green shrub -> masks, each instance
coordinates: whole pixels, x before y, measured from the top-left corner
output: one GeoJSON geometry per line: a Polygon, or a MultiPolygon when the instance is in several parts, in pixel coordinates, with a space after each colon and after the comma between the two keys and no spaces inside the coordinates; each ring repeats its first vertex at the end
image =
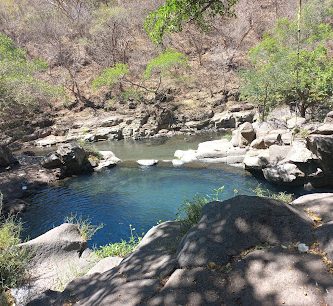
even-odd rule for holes
{"type": "Polygon", "coordinates": [[[101,74],[92,82],[92,88],[96,90],[102,87],[107,87],[111,89],[115,84],[120,83],[123,78],[127,75],[129,74],[129,69],[127,64],[119,63],[118,63],[113,67],[107,68],[103,70],[101,74]]]}
{"type": "Polygon", "coordinates": [[[293,194],[290,194],[286,192],[281,192],[275,193],[271,192],[267,189],[262,188],[260,184],[252,191],[259,197],[265,197],[280,201],[287,204],[291,203],[293,200],[293,194]]]}
{"type": "Polygon", "coordinates": [[[171,69],[179,67],[184,67],[187,63],[187,58],[183,53],[179,52],[170,49],[163,52],[149,61],[147,65],[144,73],[144,77],[147,79],[151,78],[154,72],[156,72],[162,76],[169,73],[171,69]]]}
{"type": "MultiPolygon", "coordinates": [[[[6,289],[16,287],[20,285],[24,282],[26,275],[28,263],[32,255],[25,249],[19,247],[18,244],[21,242],[20,237],[22,226],[20,222],[19,222],[13,217],[4,218],[0,217],[0,294],[6,289]]],[[[2,211],[2,195],[0,192],[0,216],[2,211]]]]}
{"type": "Polygon", "coordinates": [[[90,220],[89,218],[84,218],[81,216],[77,216],[76,214],[72,214],[64,219],[65,223],[68,223],[75,224],[78,226],[81,237],[86,241],[92,240],[91,239],[97,231],[104,227],[104,224],[97,225],[93,225],[90,220]]]}
{"type": "Polygon", "coordinates": [[[185,200],[179,209],[177,215],[177,220],[182,222],[183,231],[187,231],[194,225],[198,223],[201,217],[202,213],[202,208],[208,203],[212,201],[218,201],[222,200],[220,195],[224,190],[224,186],[217,189],[214,189],[212,194],[204,196],[200,195],[195,195],[192,200],[185,200]]]}
{"type": "Polygon", "coordinates": [[[132,253],[141,241],[144,235],[140,236],[139,236],[135,234],[135,228],[133,228],[130,224],[130,229],[131,233],[130,237],[128,241],[122,240],[120,241],[122,242],[111,243],[104,246],[102,246],[96,250],[95,249],[95,253],[98,257],[103,258],[114,256],[124,257],[132,253]]]}
{"type": "Polygon", "coordinates": [[[102,154],[92,145],[83,140],[78,140],[78,145],[85,150],[88,154],[90,156],[96,157],[99,160],[103,158],[102,154]]]}

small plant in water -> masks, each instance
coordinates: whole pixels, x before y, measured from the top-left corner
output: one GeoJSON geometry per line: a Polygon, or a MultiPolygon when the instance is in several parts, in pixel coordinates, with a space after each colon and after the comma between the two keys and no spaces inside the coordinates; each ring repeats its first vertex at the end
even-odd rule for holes
{"type": "Polygon", "coordinates": [[[136,229],[130,224],[130,237],[128,241],[124,240],[121,240],[121,242],[111,243],[104,246],[102,246],[96,250],[95,249],[95,253],[98,257],[103,258],[114,256],[124,257],[132,253],[141,241],[143,237],[144,233],[140,236],[139,237],[136,233],[136,229]]]}
{"type": "Polygon", "coordinates": [[[78,227],[81,236],[85,241],[89,241],[94,235],[97,231],[104,227],[104,224],[94,225],[92,224],[90,219],[88,218],[83,218],[82,216],[78,216],[75,214],[71,214],[71,215],[65,218],[64,222],[67,223],[76,224],[78,227]]]}
{"type": "Polygon", "coordinates": [[[267,189],[262,188],[260,184],[252,191],[259,197],[265,197],[269,198],[283,202],[287,204],[291,203],[293,200],[293,194],[290,194],[286,192],[281,192],[275,193],[271,192],[267,189]]]}

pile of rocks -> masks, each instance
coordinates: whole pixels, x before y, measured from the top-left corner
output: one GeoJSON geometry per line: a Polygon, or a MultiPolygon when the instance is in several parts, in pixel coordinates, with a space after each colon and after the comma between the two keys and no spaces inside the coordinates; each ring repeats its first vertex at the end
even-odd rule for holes
{"type": "Polygon", "coordinates": [[[35,140],[34,145],[42,147],[46,147],[78,140],[83,140],[89,142],[94,142],[106,140],[137,139],[164,136],[172,136],[176,134],[193,133],[204,130],[236,128],[241,124],[245,122],[253,122],[256,112],[253,106],[248,104],[236,104],[229,107],[228,110],[218,113],[209,112],[196,115],[191,115],[187,116],[176,114],[175,110],[171,107],[166,107],[138,110],[133,114],[120,114],[109,116],[92,117],[90,116],[83,120],[77,120],[73,122],[60,123],[53,126],[51,130],[49,128],[47,133],[41,134],[40,139],[35,140]]]}
{"type": "Polygon", "coordinates": [[[315,186],[333,185],[333,112],[330,112],[325,120],[324,124],[307,124],[304,118],[290,119],[285,126],[277,121],[252,124],[248,122],[241,124],[238,129],[234,130],[230,142],[226,139],[206,142],[199,144],[198,149],[185,151],[180,150],[176,151],[174,164],[192,162],[225,163],[236,166],[243,167],[252,172],[262,172],[264,176],[268,181],[279,184],[286,184],[303,185],[309,183],[315,186]]]}
{"type": "Polygon", "coordinates": [[[56,151],[47,155],[41,162],[42,167],[49,169],[57,169],[60,171],[59,175],[61,178],[79,174],[90,173],[94,171],[98,171],[115,166],[120,160],[115,156],[113,152],[109,151],[93,152],[87,152],[85,149],[78,145],[72,144],[65,144],[58,147],[56,151]]]}

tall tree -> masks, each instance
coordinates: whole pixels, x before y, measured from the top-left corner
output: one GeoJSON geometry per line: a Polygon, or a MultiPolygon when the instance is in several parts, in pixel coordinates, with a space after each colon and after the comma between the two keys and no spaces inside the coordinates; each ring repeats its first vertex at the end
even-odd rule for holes
{"type": "Polygon", "coordinates": [[[242,83],[241,90],[243,98],[258,104],[267,111],[267,107],[282,103],[286,103],[290,105],[295,105],[300,115],[305,118],[307,110],[311,107],[320,104],[328,103],[333,92],[333,60],[328,46],[333,37],[333,27],[326,19],[333,13],[329,10],[332,6],[332,0],[327,0],[319,4],[319,0],[313,0],[306,5],[302,13],[302,18],[298,17],[292,20],[284,19],[279,20],[278,24],[271,34],[267,34],[257,46],[251,49],[249,55],[251,66],[248,70],[242,73],[242,83]]]}

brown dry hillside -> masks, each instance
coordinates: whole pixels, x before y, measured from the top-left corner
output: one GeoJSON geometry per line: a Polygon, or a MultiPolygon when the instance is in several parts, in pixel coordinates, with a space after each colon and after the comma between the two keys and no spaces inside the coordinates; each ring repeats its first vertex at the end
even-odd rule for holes
{"type": "MultiPolygon", "coordinates": [[[[31,58],[41,57],[49,63],[49,69],[42,77],[50,82],[66,87],[68,98],[54,101],[51,108],[41,109],[40,116],[58,118],[68,118],[80,116],[80,112],[87,108],[98,114],[105,112],[120,113],[137,113],[134,109],[141,108],[156,112],[156,104],[158,109],[161,101],[166,101],[176,114],[176,118],[186,121],[204,117],[223,109],[228,101],[232,104],[238,100],[238,86],[237,71],[246,64],[246,52],[262,38],[263,33],[270,30],[279,17],[293,17],[297,9],[297,1],[289,0],[240,0],[237,6],[235,19],[218,17],[211,21],[212,27],[208,32],[203,33],[191,24],[187,25],[181,33],[170,35],[164,39],[163,48],[172,48],[184,53],[189,57],[189,65],[179,73],[182,77],[164,78],[162,83],[163,95],[154,100],[151,94],[132,88],[143,96],[144,103],[133,94],[121,99],[117,95],[117,91],[100,90],[96,92],[91,89],[91,82],[104,68],[112,66],[118,62],[129,63],[132,81],[139,80],[148,61],[161,51],[161,47],[152,44],[143,29],[143,24],[146,14],[164,1],[119,1],[116,6],[109,5],[107,13],[100,6],[113,1],[58,1],[34,0],[30,1],[18,0],[0,2],[0,31],[8,35],[20,46],[26,49],[31,58]],[[152,100],[155,106],[145,106],[146,102],[152,100]],[[76,6],[62,5],[65,3],[76,3],[76,6]],[[63,3],[57,6],[53,3],[63,3]]],[[[25,127],[23,134],[31,134],[35,128],[28,122],[20,122],[16,126],[25,127]]],[[[152,80],[144,86],[155,86],[156,80],[152,80]]],[[[3,130],[8,126],[8,120],[3,120],[2,124],[3,130]]],[[[11,136],[15,134],[11,125],[11,136]]]]}

